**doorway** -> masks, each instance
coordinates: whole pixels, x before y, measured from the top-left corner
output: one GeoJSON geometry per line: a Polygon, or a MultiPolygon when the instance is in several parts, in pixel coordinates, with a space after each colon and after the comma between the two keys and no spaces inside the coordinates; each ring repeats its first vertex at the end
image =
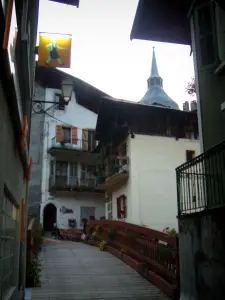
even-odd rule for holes
{"type": "Polygon", "coordinates": [[[57,219],[57,209],[55,205],[51,203],[45,206],[47,207],[44,208],[43,221],[43,227],[44,231],[52,231],[54,227],[54,223],[56,223],[57,219]]]}

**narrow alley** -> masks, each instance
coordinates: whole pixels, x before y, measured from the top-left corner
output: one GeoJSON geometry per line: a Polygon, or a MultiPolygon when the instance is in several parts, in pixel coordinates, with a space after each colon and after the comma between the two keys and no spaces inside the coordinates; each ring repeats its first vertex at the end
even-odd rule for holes
{"type": "Polygon", "coordinates": [[[80,243],[57,241],[52,241],[44,245],[41,255],[42,267],[42,287],[32,289],[33,300],[57,300],[62,299],[66,300],[85,299],[106,299],[110,300],[125,299],[145,300],[150,299],[159,299],[164,300],[169,299],[161,293],[158,288],[154,286],[132,269],[121,261],[107,252],[102,252],[97,248],[80,243]]]}

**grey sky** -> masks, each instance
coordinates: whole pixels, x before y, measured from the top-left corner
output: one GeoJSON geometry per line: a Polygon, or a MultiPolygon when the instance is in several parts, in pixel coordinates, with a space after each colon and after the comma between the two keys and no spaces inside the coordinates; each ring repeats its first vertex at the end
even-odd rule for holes
{"type": "Polygon", "coordinates": [[[73,35],[72,49],[71,68],[63,70],[86,81],[94,86],[115,97],[133,101],[139,101],[145,93],[147,88],[147,79],[150,73],[152,51],[152,47],[155,46],[156,55],[159,72],[164,81],[164,88],[170,97],[178,103],[180,107],[185,100],[192,100],[185,92],[185,87],[193,75],[193,61],[190,55],[190,47],[186,46],[168,44],[136,40],[130,41],[130,34],[137,5],[139,0],[80,0],[80,6],[78,9],[74,7],[61,4],[46,0],[41,0],[38,31],[41,32],[69,33],[73,35]]]}

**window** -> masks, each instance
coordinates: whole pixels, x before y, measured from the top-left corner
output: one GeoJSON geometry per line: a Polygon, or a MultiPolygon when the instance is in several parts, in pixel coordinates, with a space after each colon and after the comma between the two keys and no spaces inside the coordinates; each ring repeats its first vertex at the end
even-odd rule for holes
{"type": "Polygon", "coordinates": [[[78,184],[77,171],[77,163],[71,163],[70,166],[70,184],[72,185],[76,185],[78,184]]]}
{"type": "Polygon", "coordinates": [[[60,103],[55,107],[60,110],[64,110],[65,109],[65,105],[63,101],[62,95],[60,94],[55,94],[55,101],[58,103],[60,103]]]}
{"type": "Polygon", "coordinates": [[[16,261],[17,251],[16,240],[19,227],[18,220],[18,209],[7,190],[5,190],[3,198],[0,202],[0,292],[1,290],[0,297],[1,300],[5,298],[10,289],[16,287],[15,280],[15,270],[17,270],[16,261]]]}
{"type": "Polygon", "coordinates": [[[90,129],[82,129],[82,147],[84,151],[88,151],[92,152],[95,149],[96,145],[95,135],[95,131],[90,129]]]}
{"type": "Polygon", "coordinates": [[[112,210],[112,197],[113,196],[109,195],[107,201],[106,199],[106,204],[107,218],[108,220],[112,220],[113,219],[112,210]]]}
{"type": "Polygon", "coordinates": [[[67,127],[62,127],[62,141],[66,143],[71,143],[71,128],[67,127]]]}
{"type": "Polygon", "coordinates": [[[56,162],[56,173],[55,182],[57,185],[61,185],[65,186],[67,183],[67,177],[68,163],[66,162],[56,162]]]}
{"type": "Polygon", "coordinates": [[[201,67],[211,67],[217,62],[216,59],[216,51],[215,34],[215,30],[214,23],[215,25],[214,11],[214,7],[212,3],[210,3],[201,7],[196,10],[196,21],[197,29],[196,33],[197,35],[197,39],[199,42],[199,44],[201,67]]]}
{"type": "Polygon", "coordinates": [[[95,135],[95,131],[93,130],[88,130],[88,151],[90,151],[90,152],[94,150],[96,146],[95,135]]]}
{"type": "Polygon", "coordinates": [[[192,160],[195,156],[195,151],[191,150],[186,150],[186,161],[188,161],[192,160]]]}
{"type": "Polygon", "coordinates": [[[126,217],[126,197],[125,195],[121,195],[121,196],[117,198],[117,218],[120,219],[125,219],[126,217]]]}

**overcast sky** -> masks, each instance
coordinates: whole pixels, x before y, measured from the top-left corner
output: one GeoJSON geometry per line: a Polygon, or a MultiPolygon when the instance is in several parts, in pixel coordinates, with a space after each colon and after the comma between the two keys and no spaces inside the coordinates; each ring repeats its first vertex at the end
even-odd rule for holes
{"type": "Polygon", "coordinates": [[[190,47],[178,45],[159,43],[148,41],[130,40],[130,34],[138,2],[138,0],[80,0],[80,4],[79,8],[68,6],[47,0],[40,0],[40,7],[38,32],[69,33],[73,35],[72,48],[71,69],[63,69],[69,73],[80,78],[114,97],[134,101],[140,101],[147,89],[147,78],[149,77],[151,68],[152,48],[154,45],[158,66],[159,72],[164,81],[164,89],[172,99],[176,101],[181,108],[184,100],[193,100],[185,93],[185,89],[193,74],[193,61],[190,55],[190,47]]]}

